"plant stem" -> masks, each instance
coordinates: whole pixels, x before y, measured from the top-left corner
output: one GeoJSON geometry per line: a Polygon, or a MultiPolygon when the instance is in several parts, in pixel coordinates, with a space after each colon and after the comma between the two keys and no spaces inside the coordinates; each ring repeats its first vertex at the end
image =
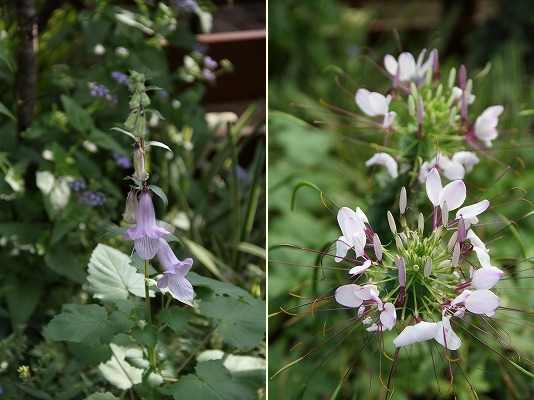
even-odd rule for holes
{"type": "MultiPolygon", "coordinates": [[[[145,260],[144,266],[145,278],[145,305],[146,321],[148,325],[152,325],[151,308],[150,302],[149,283],[149,261],[145,260]]],[[[150,346],[149,344],[148,349],[149,363],[151,368],[156,369],[157,360],[156,355],[155,346],[150,346]]]]}

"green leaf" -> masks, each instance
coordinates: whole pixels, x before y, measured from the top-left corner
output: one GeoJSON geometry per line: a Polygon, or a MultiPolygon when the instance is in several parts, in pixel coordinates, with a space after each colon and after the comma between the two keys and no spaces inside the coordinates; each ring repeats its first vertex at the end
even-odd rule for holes
{"type": "Polygon", "coordinates": [[[53,271],[60,275],[80,284],[84,283],[86,279],[85,269],[81,265],[76,256],[69,247],[65,246],[62,244],[57,244],[46,251],[44,258],[47,266],[53,271]]]}
{"type": "Polygon", "coordinates": [[[160,147],[169,151],[172,152],[172,150],[165,144],[158,141],[150,141],[146,143],[146,146],[151,146],[160,147]]]}
{"type": "Polygon", "coordinates": [[[180,334],[184,331],[188,324],[189,314],[184,310],[178,307],[172,307],[172,308],[161,311],[158,316],[159,320],[164,323],[168,325],[176,334],[180,334]]]}
{"type": "Polygon", "coordinates": [[[153,191],[158,197],[160,197],[164,204],[164,207],[167,208],[168,202],[167,196],[166,195],[161,188],[155,185],[148,185],[149,189],[153,191]]]}
{"type": "Polygon", "coordinates": [[[103,240],[107,240],[114,237],[120,235],[122,235],[130,228],[126,227],[117,227],[110,230],[103,235],[102,235],[101,239],[103,240]]]}
{"type": "Polygon", "coordinates": [[[3,114],[10,118],[11,120],[16,121],[16,118],[3,103],[0,102],[0,114],[3,114]]]}
{"type": "Polygon", "coordinates": [[[35,279],[25,279],[13,274],[9,274],[2,279],[2,294],[6,301],[10,316],[12,325],[14,327],[21,324],[25,324],[31,316],[40,300],[43,290],[43,281],[35,279]],[[31,292],[31,296],[27,295],[31,292]]]}
{"type": "MultiPolygon", "coordinates": [[[[94,293],[94,297],[105,300],[110,299],[127,299],[130,292],[136,296],[144,298],[145,296],[144,275],[137,272],[136,268],[130,265],[130,258],[123,253],[109,246],[102,244],[98,244],[91,256],[89,263],[88,270],[89,274],[88,279],[91,291],[94,293]]],[[[155,295],[152,291],[151,297],[155,295]]]]}
{"type": "Polygon", "coordinates": [[[131,332],[133,339],[142,346],[147,346],[154,347],[157,343],[157,332],[155,326],[147,325],[142,328],[138,327],[134,327],[131,332]]]}
{"type": "Polygon", "coordinates": [[[233,400],[237,399],[244,400],[254,400],[258,397],[254,390],[242,385],[232,377],[231,373],[223,366],[220,360],[199,363],[195,368],[197,375],[190,374],[182,378],[172,386],[172,393],[175,400],[187,399],[218,400],[233,400]]]}
{"type": "Polygon", "coordinates": [[[105,392],[107,393],[99,393],[93,394],[87,397],[86,400],[120,400],[109,392],[105,392]]]}
{"type": "Polygon", "coordinates": [[[211,291],[213,295],[226,295],[236,299],[243,299],[247,302],[254,300],[253,296],[243,289],[229,283],[223,282],[213,279],[202,276],[190,271],[187,275],[187,279],[188,279],[194,287],[199,286],[207,288],[211,291]]]}
{"type": "Polygon", "coordinates": [[[122,133],[130,137],[136,141],[136,143],[138,139],[137,138],[135,135],[123,129],[117,127],[113,127],[109,129],[112,130],[114,130],[122,133]]]}
{"type": "Polygon", "coordinates": [[[92,119],[88,113],[79,105],[71,98],[65,95],[61,95],[61,101],[66,114],[70,124],[74,129],[81,133],[85,133],[91,130],[94,125],[92,119]]]}
{"type": "Polygon", "coordinates": [[[56,341],[66,341],[78,343],[80,342],[90,347],[96,347],[102,344],[109,343],[115,333],[114,328],[108,319],[107,311],[101,306],[94,304],[89,305],[73,304],[68,304],[63,307],[61,314],[55,316],[49,323],[45,332],[45,336],[56,341]]]}
{"type": "Polygon", "coordinates": [[[84,363],[92,366],[96,366],[103,362],[109,361],[112,356],[111,347],[107,344],[103,344],[92,348],[82,343],[69,342],[68,347],[69,351],[80,361],[84,363]]]}
{"type": "Polygon", "coordinates": [[[141,350],[120,346],[113,343],[111,345],[113,356],[106,364],[101,364],[98,368],[105,378],[112,384],[118,388],[125,390],[130,388],[135,384],[140,383],[142,379],[143,370],[130,365],[126,360],[127,357],[135,357],[142,356],[141,350]]]}
{"type": "Polygon", "coordinates": [[[95,128],[93,128],[90,133],[88,139],[97,145],[98,147],[119,153],[119,154],[123,152],[124,148],[112,137],[107,133],[95,128]]]}
{"type": "Polygon", "coordinates": [[[241,350],[247,350],[252,348],[265,337],[265,302],[255,299],[247,304],[228,297],[223,297],[211,302],[201,302],[200,309],[203,314],[216,320],[220,321],[218,328],[219,333],[225,343],[241,350]]]}

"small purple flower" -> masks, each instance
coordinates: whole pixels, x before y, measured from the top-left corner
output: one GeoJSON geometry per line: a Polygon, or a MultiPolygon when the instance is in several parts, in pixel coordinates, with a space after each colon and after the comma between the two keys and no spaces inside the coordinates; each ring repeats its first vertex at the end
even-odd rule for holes
{"type": "Polygon", "coordinates": [[[88,83],[88,84],[90,91],[90,95],[93,97],[106,98],[106,96],[109,96],[110,92],[108,88],[104,85],[93,83],[95,82],[93,82],[88,83]]]}
{"type": "Polygon", "coordinates": [[[124,240],[133,240],[135,249],[139,256],[145,260],[150,260],[157,254],[159,246],[159,239],[165,234],[169,232],[162,228],[157,226],[155,217],[155,213],[153,203],[147,189],[145,188],[142,193],[139,202],[136,226],[127,230],[124,234],[124,240]]]}
{"type": "Polygon", "coordinates": [[[88,191],[85,191],[79,196],[78,201],[79,204],[84,204],[94,206],[92,207],[102,206],[106,204],[107,200],[105,196],[102,192],[94,192],[90,190],[86,190],[88,191]]]}
{"type": "Polygon", "coordinates": [[[185,277],[186,275],[192,267],[193,261],[191,258],[186,258],[185,260],[181,261],[177,258],[167,242],[161,238],[159,240],[159,248],[157,254],[158,258],[164,269],[164,273],[156,285],[161,289],[167,289],[170,291],[174,298],[186,304],[193,306],[192,300],[193,302],[194,293],[192,285],[185,277]]]}
{"type": "Polygon", "coordinates": [[[129,79],[127,75],[118,71],[114,71],[111,73],[111,77],[120,84],[127,85],[128,85],[128,79],[129,79]]]}
{"type": "Polygon", "coordinates": [[[217,61],[216,61],[212,58],[208,56],[204,58],[204,65],[207,69],[212,70],[212,71],[216,69],[218,65],[217,61]]]}
{"type": "Polygon", "coordinates": [[[85,181],[80,179],[81,180],[76,180],[70,183],[69,185],[72,190],[76,192],[86,188],[86,184],[85,181]]]}
{"type": "Polygon", "coordinates": [[[199,7],[195,0],[171,0],[170,4],[175,9],[187,12],[195,12],[199,7]]]}
{"type": "Polygon", "coordinates": [[[167,100],[169,97],[169,92],[163,89],[159,91],[156,94],[157,97],[163,100],[167,100]]]}
{"type": "Polygon", "coordinates": [[[207,46],[201,43],[197,42],[198,43],[193,44],[192,49],[194,51],[203,54],[207,51],[207,46]]]}
{"type": "Polygon", "coordinates": [[[130,159],[128,156],[124,156],[119,154],[115,152],[113,152],[113,157],[115,161],[116,164],[120,167],[124,169],[128,169],[132,168],[132,164],[130,159]]]}
{"type": "Polygon", "coordinates": [[[206,68],[202,69],[202,74],[204,78],[205,79],[209,81],[214,81],[215,79],[216,78],[214,73],[210,70],[206,68]]]}

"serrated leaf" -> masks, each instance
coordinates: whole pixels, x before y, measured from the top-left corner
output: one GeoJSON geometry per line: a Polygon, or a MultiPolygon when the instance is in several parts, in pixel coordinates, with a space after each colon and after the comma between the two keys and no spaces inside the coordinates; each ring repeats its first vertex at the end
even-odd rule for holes
{"type": "Polygon", "coordinates": [[[61,314],[55,316],[49,323],[45,332],[45,336],[53,340],[60,341],[66,341],[78,343],[83,343],[90,347],[96,347],[102,344],[109,343],[115,333],[113,325],[109,322],[107,311],[101,306],[94,304],[89,305],[73,304],[68,304],[63,307],[61,314]]]}
{"type": "Polygon", "coordinates": [[[148,146],[153,146],[163,148],[171,152],[173,151],[165,144],[158,141],[150,141],[145,144],[148,146]]]}
{"type": "Polygon", "coordinates": [[[87,397],[86,400],[120,400],[109,392],[105,392],[107,393],[99,393],[93,394],[87,397]]]}
{"type": "Polygon", "coordinates": [[[61,95],[61,101],[66,114],[70,125],[79,132],[84,133],[88,131],[93,127],[93,123],[92,119],[88,113],[77,103],[71,98],[65,95],[61,95]]]}
{"type": "Polygon", "coordinates": [[[177,334],[183,333],[188,324],[189,314],[184,310],[180,308],[176,307],[172,307],[172,308],[161,311],[158,316],[160,321],[165,323],[177,334]]]}
{"type": "Polygon", "coordinates": [[[255,299],[247,304],[231,298],[225,297],[221,297],[216,300],[211,302],[201,302],[200,307],[201,312],[205,315],[219,321],[218,331],[224,342],[238,349],[245,350],[253,348],[260,341],[265,337],[265,320],[266,316],[265,307],[265,302],[255,299]]]}
{"type": "Polygon", "coordinates": [[[147,346],[154,347],[157,343],[157,332],[155,326],[147,325],[142,328],[138,327],[133,328],[131,333],[134,340],[142,346],[147,346]]]}
{"type": "Polygon", "coordinates": [[[150,185],[147,187],[155,193],[163,202],[164,204],[164,208],[167,208],[168,202],[167,196],[166,195],[161,188],[155,185],[150,185]]]}
{"type": "Polygon", "coordinates": [[[217,400],[233,400],[237,399],[244,400],[253,400],[257,398],[256,392],[247,387],[242,385],[232,377],[231,373],[223,366],[220,360],[199,363],[195,368],[197,375],[190,374],[182,378],[172,386],[172,393],[175,400],[188,399],[217,400]]]}
{"type": "MultiPolygon", "coordinates": [[[[88,270],[89,274],[88,279],[91,291],[94,293],[94,297],[102,299],[127,299],[130,292],[136,296],[144,298],[145,296],[144,275],[137,272],[136,268],[130,265],[130,258],[123,253],[107,245],[98,244],[91,256],[89,263],[88,270]]],[[[152,291],[151,297],[155,295],[152,291]]]]}
{"type": "Polygon", "coordinates": [[[211,290],[213,295],[226,295],[236,299],[242,299],[246,302],[252,301],[254,300],[253,296],[243,289],[229,283],[223,282],[213,279],[202,276],[192,272],[187,273],[187,278],[194,287],[198,286],[205,287],[211,290]]]}
{"type": "Polygon", "coordinates": [[[101,363],[107,361],[111,358],[112,354],[110,346],[107,344],[103,344],[92,348],[82,343],[69,342],[68,347],[69,351],[80,361],[86,364],[96,366],[101,363]]]}
{"type": "Polygon", "coordinates": [[[143,370],[132,366],[126,360],[126,358],[132,349],[117,345],[112,342],[111,347],[113,353],[113,357],[109,361],[104,364],[100,364],[98,368],[105,378],[112,384],[118,388],[125,390],[130,388],[135,384],[140,383],[142,379],[143,370]]]}

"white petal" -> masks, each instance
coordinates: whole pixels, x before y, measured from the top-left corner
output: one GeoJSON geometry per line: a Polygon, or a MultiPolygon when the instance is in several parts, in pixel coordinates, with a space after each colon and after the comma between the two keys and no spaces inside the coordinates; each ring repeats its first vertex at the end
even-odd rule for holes
{"type": "Polygon", "coordinates": [[[355,100],[359,108],[366,114],[371,116],[375,116],[374,111],[369,98],[371,92],[368,90],[363,88],[359,88],[361,89],[358,89],[355,96],[355,100]]]}
{"type": "Polygon", "coordinates": [[[352,308],[359,307],[363,302],[363,300],[355,295],[356,290],[360,289],[360,285],[351,284],[345,285],[338,288],[335,293],[335,300],[340,304],[349,307],[354,307],[352,308]]]}
{"type": "Polygon", "coordinates": [[[380,320],[385,329],[390,330],[392,329],[396,322],[396,315],[395,306],[391,303],[385,303],[383,307],[384,308],[380,315],[380,320]]]}
{"type": "Polygon", "coordinates": [[[384,65],[387,72],[393,76],[395,76],[397,72],[398,66],[398,62],[392,55],[388,54],[384,57],[384,65]]]}
{"type": "Polygon", "coordinates": [[[475,204],[460,208],[457,212],[456,215],[457,220],[461,215],[465,219],[469,219],[473,218],[477,216],[486,210],[489,206],[490,202],[487,200],[483,200],[475,204]]]}
{"type": "Polygon", "coordinates": [[[489,267],[484,267],[477,270],[474,272],[472,280],[470,284],[478,290],[485,289],[491,289],[500,279],[503,274],[503,271],[496,267],[492,266],[487,266],[489,267]]]}
{"type": "Polygon", "coordinates": [[[362,273],[366,271],[371,265],[371,260],[366,260],[362,265],[356,266],[352,268],[349,272],[350,275],[357,275],[362,273]]]}
{"type": "Polygon", "coordinates": [[[390,155],[386,153],[375,153],[370,159],[366,161],[365,165],[368,167],[372,165],[382,165],[386,167],[391,177],[394,179],[398,177],[398,165],[395,159],[390,155]]]}
{"type": "Polygon", "coordinates": [[[378,290],[376,285],[368,284],[363,286],[359,286],[354,292],[355,296],[356,296],[362,300],[369,300],[378,298],[378,290]]]}
{"type": "Polygon", "coordinates": [[[473,313],[480,314],[493,314],[496,309],[500,304],[500,300],[494,293],[489,290],[475,290],[466,298],[464,303],[467,310],[473,313]]]}
{"type": "Polygon", "coordinates": [[[461,340],[452,329],[450,322],[450,317],[443,317],[443,320],[437,323],[438,327],[437,334],[433,337],[436,341],[446,347],[450,350],[457,350],[461,345],[461,340]]]}
{"type": "Polygon", "coordinates": [[[465,175],[465,168],[459,163],[452,161],[448,163],[447,167],[443,169],[443,175],[449,180],[454,180],[463,179],[465,175]]]}
{"type": "Polygon", "coordinates": [[[404,52],[399,55],[398,61],[399,75],[399,79],[402,81],[410,81],[414,79],[416,75],[417,70],[416,69],[416,65],[415,60],[412,54],[407,52],[404,52]]]}
{"type": "Polygon", "coordinates": [[[491,263],[490,258],[488,251],[474,245],[473,249],[475,252],[478,258],[480,264],[482,268],[487,268],[491,267],[491,263]]]}
{"type": "Polygon", "coordinates": [[[435,337],[438,329],[438,324],[431,322],[421,321],[415,325],[406,327],[393,341],[394,345],[398,347],[406,346],[411,344],[424,341],[429,340],[435,337]]]}
{"type": "Polygon", "coordinates": [[[444,187],[440,193],[439,199],[439,203],[441,206],[445,202],[447,202],[448,210],[450,211],[454,210],[462,205],[465,200],[466,196],[466,188],[464,182],[460,180],[455,181],[451,182],[444,187]]]}
{"type": "Polygon", "coordinates": [[[441,179],[438,172],[436,168],[432,168],[432,169],[426,178],[426,188],[427,196],[432,203],[436,208],[440,204],[439,199],[442,188],[441,179]]]}
{"type": "Polygon", "coordinates": [[[382,126],[385,128],[389,128],[391,127],[393,122],[397,115],[397,113],[393,111],[389,111],[384,117],[382,126]]]}
{"type": "Polygon", "coordinates": [[[339,262],[343,260],[351,246],[347,244],[348,240],[343,236],[341,236],[336,242],[336,253],[335,262],[339,262]]]}
{"type": "Polygon", "coordinates": [[[465,171],[468,173],[472,171],[474,165],[476,165],[480,161],[478,157],[477,157],[475,153],[466,151],[459,151],[452,156],[452,161],[457,162],[461,164],[465,167],[465,171]]]}
{"type": "Polygon", "coordinates": [[[455,306],[455,305],[463,303],[468,296],[472,293],[471,291],[466,289],[467,290],[463,290],[451,303],[451,306],[455,306]]]}

